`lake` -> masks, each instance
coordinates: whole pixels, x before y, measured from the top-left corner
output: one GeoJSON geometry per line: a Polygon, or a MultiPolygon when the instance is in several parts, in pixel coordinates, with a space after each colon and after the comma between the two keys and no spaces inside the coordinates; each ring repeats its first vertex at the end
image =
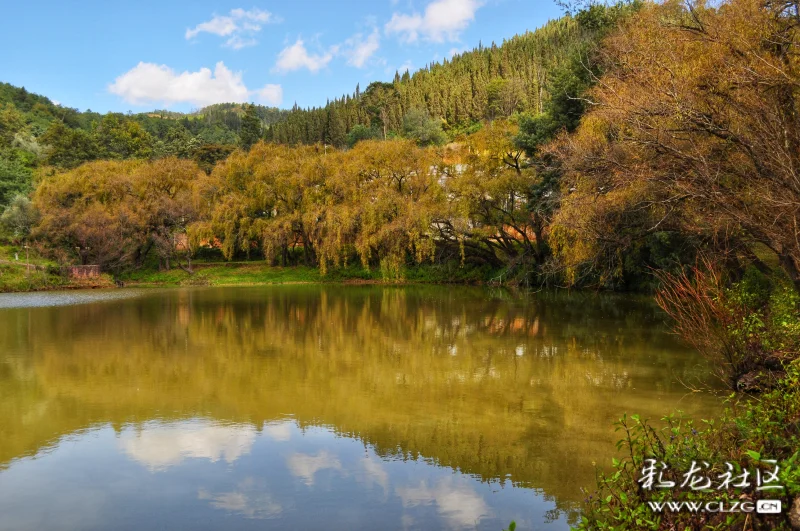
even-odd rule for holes
{"type": "Polygon", "coordinates": [[[260,287],[130,290],[0,295],[0,530],[276,529],[321,530],[475,529],[501,531],[513,518],[521,529],[567,529],[576,518],[583,487],[593,486],[596,466],[609,466],[618,437],[612,423],[625,413],[656,419],[677,408],[697,418],[718,412],[717,384],[700,357],[670,334],[663,315],[648,298],[613,295],[544,293],[521,295],[486,288],[287,285],[260,287]]]}

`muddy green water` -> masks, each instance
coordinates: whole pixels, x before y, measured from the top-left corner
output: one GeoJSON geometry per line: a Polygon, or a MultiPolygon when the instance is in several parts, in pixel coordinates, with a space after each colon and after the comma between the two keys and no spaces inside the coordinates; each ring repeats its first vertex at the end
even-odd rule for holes
{"type": "Polygon", "coordinates": [[[565,529],[575,519],[582,487],[594,484],[595,464],[606,465],[615,453],[613,422],[626,412],[656,419],[677,408],[697,417],[715,413],[720,401],[710,392],[688,392],[687,386],[715,386],[708,367],[667,332],[663,316],[648,299],[617,296],[537,294],[523,297],[480,288],[340,286],[278,286],[258,288],[219,288],[0,295],[0,530],[279,529],[305,530],[482,529],[500,531],[513,518],[521,529],[565,529]]]}

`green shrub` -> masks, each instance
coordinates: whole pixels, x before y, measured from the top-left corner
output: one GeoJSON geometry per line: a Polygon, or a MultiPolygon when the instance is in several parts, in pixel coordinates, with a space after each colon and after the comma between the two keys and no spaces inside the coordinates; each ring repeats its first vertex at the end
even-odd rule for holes
{"type": "Polygon", "coordinates": [[[785,507],[790,507],[794,497],[800,495],[800,360],[787,366],[787,375],[775,389],[756,400],[732,396],[729,408],[720,420],[703,422],[699,431],[693,421],[675,415],[662,418],[663,424],[659,429],[637,416],[623,417],[616,427],[624,436],[617,446],[624,458],[612,460],[613,473],[599,473],[597,487],[584,499],[582,520],[577,529],[607,530],[644,529],[788,529],[787,511],[776,515],[748,513],[726,513],[654,512],[646,502],[677,501],[724,501],[729,504],[745,500],[753,502],[759,499],[781,499],[785,507]],[[745,488],[694,490],[688,488],[642,489],[643,467],[655,459],[664,481],[674,481],[679,486],[692,461],[709,463],[711,467],[702,474],[715,479],[727,471],[726,463],[733,464],[735,476],[746,469],[754,472],[756,468],[774,470],[774,465],[767,460],[777,460],[780,484],[784,488],[777,491],[757,491],[754,484],[745,488]]]}

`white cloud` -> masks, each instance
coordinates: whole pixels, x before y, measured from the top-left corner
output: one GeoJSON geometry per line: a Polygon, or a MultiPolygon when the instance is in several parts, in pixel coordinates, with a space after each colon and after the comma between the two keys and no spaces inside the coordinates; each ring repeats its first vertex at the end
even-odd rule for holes
{"type": "Polygon", "coordinates": [[[410,15],[398,13],[394,13],[385,27],[387,34],[399,34],[401,39],[407,42],[415,42],[420,37],[434,42],[457,41],[461,32],[473,21],[477,10],[483,3],[478,0],[435,0],[425,7],[424,14],[414,13],[410,15]]]}
{"type": "Polygon", "coordinates": [[[278,422],[266,424],[263,428],[264,433],[275,441],[280,442],[285,442],[290,440],[291,438],[293,423],[288,421],[284,422],[278,422]]]}
{"type": "Polygon", "coordinates": [[[231,464],[241,456],[249,453],[256,436],[255,429],[250,426],[218,426],[203,423],[198,425],[163,425],[147,426],[141,431],[124,431],[120,439],[120,445],[126,454],[152,471],[162,470],[180,463],[187,458],[204,458],[214,462],[222,459],[231,464]]]}
{"type": "Polygon", "coordinates": [[[204,32],[223,37],[229,37],[225,42],[224,46],[239,50],[244,47],[255,45],[257,42],[253,35],[261,30],[264,23],[275,22],[275,19],[271,13],[258,9],[246,10],[240,8],[231,10],[228,15],[216,15],[210,20],[199,24],[193,28],[185,30],[185,38],[189,40],[195,38],[198,34],[204,32]]]}
{"type": "Polygon", "coordinates": [[[306,68],[312,72],[316,72],[327,65],[338,51],[339,47],[335,46],[331,47],[325,53],[312,55],[308,52],[302,39],[298,39],[294,44],[283,49],[279,54],[275,69],[281,72],[288,72],[306,68]]]}
{"type": "Polygon", "coordinates": [[[294,476],[302,479],[305,484],[309,486],[313,485],[315,480],[315,476],[319,471],[329,469],[341,471],[342,467],[338,458],[325,450],[323,450],[314,455],[299,453],[295,453],[287,458],[287,467],[294,476]]]}
{"type": "Polygon", "coordinates": [[[188,40],[193,38],[202,32],[206,32],[221,36],[226,36],[231,34],[237,30],[238,27],[231,17],[222,17],[218,16],[209,21],[199,24],[193,29],[187,29],[184,37],[188,40]]]}
{"type": "Polygon", "coordinates": [[[255,91],[258,97],[260,102],[270,106],[278,106],[281,104],[283,97],[283,93],[282,86],[278,84],[267,84],[262,89],[255,91]]]}
{"type": "Polygon", "coordinates": [[[209,500],[210,505],[215,508],[238,514],[251,519],[259,519],[272,518],[280,515],[283,510],[282,506],[273,499],[254,478],[248,477],[238,484],[235,491],[216,493],[212,493],[202,488],[198,490],[198,500],[209,500]]]}
{"type": "Polygon", "coordinates": [[[367,484],[375,483],[381,487],[384,493],[388,493],[389,483],[389,477],[387,472],[381,464],[380,459],[373,457],[367,457],[362,462],[364,470],[364,478],[367,484]]]}
{"type": "Polygon", "coordinates": [[[362,34],[356,34],[345,42],[345,54],[348,58],[346,63],[357,68],[361,68],[365,66],[367,62],[379,48],[380,44],[380,34],[376,28],[365,40],[362,34]]]}
{"type": "Polygon", "coordinates": [[[475,527],[484,517],[490,515],[490,510],[483,498],[479,495],[465,482],[456,482],[451,478],[443,478],[433,486],[429,486],[426,481],[422,481],[415,487],[399,487],[394,490],[401,499],[404,507],[413,507],[423,505],[435,505],[440,515],[444,517],[454,528],[475,527]]]}
{"type": "Polygon", "coordinates": [[[257,44],[257,40],[253,38],[243,38],[238,35],[234,35],[227,40],[225,44],[226,47],[229,47],[235,50],[239,50],[239,49],[257,44]]]}
{"type": "Polygon", "coordinates": [[[213,72],[208,68],[202,68],[198,71],[177,73],[166,65],[141,62],[135,67],[118,77],[108,88],[109,92],[121,96],[126,102],[136,105],[147,105],[155,103],[162,103],[166,106],[177,103],[189,103],[200,106],[226,102],[247,102],[254,94],[269,105],[279,105],[282,97],[282,89],[280,85],[267,85],[261,89],[252,91],[247,88],[243,81],[241,72],[232,72],[221,62],[217,63],[213,72]]]}
{"type": "Polygon", "coordinates": [[[371,63],[380,63],[380,59],[370,61],[380,46],[380,31],[376,28],[368,35],[358,33],[349,38],[342,43],[328,47],[324,52],[316,53],[310,53],[306,46],[305,41],[299,37],[294,44],[285,47],[279,54],[273,70],[284,73],[304,69],[314,73],[326,67],[333,58],[341,55],[346,57],[348,65],[361,69],[371,63]]]}

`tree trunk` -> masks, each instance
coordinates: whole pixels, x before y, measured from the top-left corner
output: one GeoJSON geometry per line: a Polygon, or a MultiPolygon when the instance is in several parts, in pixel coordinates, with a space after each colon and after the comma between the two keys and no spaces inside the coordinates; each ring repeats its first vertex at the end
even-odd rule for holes
{"type": "Polygon", "coordinates": [[[178,261],[177,264],[179,268],[186,272],[190,275],[193,275],[194,272],[191,263],[191,256],[187,254],[187,265],[185,266],[178,261]]]}
{"type": "Polygon", "coordinates": [[[796,261],[789,253],[781,253],[779,256],[780,263],[789,276],[797,290],[800,291],[800,271],[796,261]]]}

